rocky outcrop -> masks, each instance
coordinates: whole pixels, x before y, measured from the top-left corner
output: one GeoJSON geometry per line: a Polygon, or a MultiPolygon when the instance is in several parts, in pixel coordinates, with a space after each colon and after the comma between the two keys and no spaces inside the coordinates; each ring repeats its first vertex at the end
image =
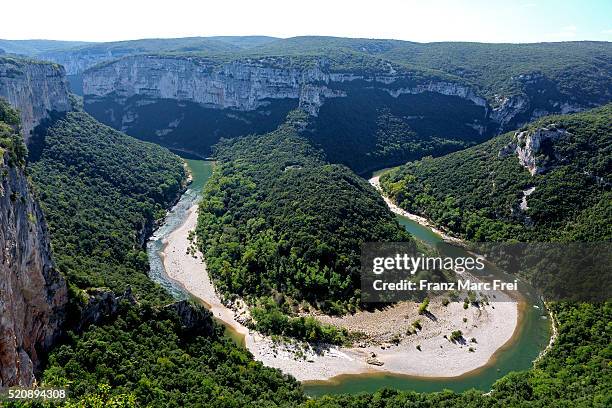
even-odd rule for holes
{"type": "Polygon", "coordinates": [[[168,305],[162,309],[166,312],[175,313],[181,322],[182,330],[188,332],[196,332],[199,334],[210,334],[214,332],[214,325],[211,312],[207,309],[201,306],[197,306],[186,300],[182,300],[168,305]]]}
{"type": "Polygon", "coordinates": [[[502,158],[511,154],[516,154],[521,165],[529,171],[531,175],[541,174],[547,171],[553,163],[561,159],[554,151],[553,146],[554,142],[570,134],[564,129],[558,128],[554,123],[545,127],[536,129],[517,132],[513,137],[513,141],[503,148],[499,153],[502,158]]]}
{"type": "Polygon", "coordinates": [[[146,56],[141,55],[128,57],[93,68],[85,73],[83,79],[84,94],[89,101],[110,96],[121,102],[135,95],[152,99],[170,99],[195,102],[207,107],[222,109],[226,108],[247,111],[265,107],[270,99],[298,99],[300,107],[314,116],[327,98],[347,97],[347,93],[339,84],[355,81],[364,81],[368,87],[376,86],[394,97],[404,94],[415,94],[431,92],[454,96],[469,100],[479,106],[486,106],[486,101],[480,97],[469,87],[445,81],[428,80],[408,86],[398,86],[403,82],[414,82],[407,74],[394,71],[371,74],[340,73],[331,71],[329,62],[323,57],[306,66],[283,65],[283,61],[268,58],[239,60],[226,63],[195,57],[146,56]]]}
{"type": "Polygon", "coordinates": [[[411,87],[394,89],[385,89],[391,96],[396,97],[403,94],[418,94],[426,92],[431,92],[449,96],[455,96],[469,100],[478,106],[487,107],[487,101],[482,97],[478,96],[472,88],[455,83],[444,81],[428,81],[428,82],[411,87]]]}
{"type": "Polygon", "coordinates": [[[115,293],[105,288],[91,288],[84,292],[86,298],[84,302],[79,308],[79,319],[74,325],[74,330],[78,332],[82,331],[92,324],[98,324],[107,319],[114,317],[117,313],[121,302],[126,301],[132,304],[137,303],[131,292],[131,288],[128,287],[122,295],[116,296],[115,293]]]}
{"type": "Polygon", "coordinates": [[[71,106],[68,94],[68,89],[64,69],[61,65],[4,57],[0,57],[0,96],[20,111],[23,133],[27,144],[32,131],[42,120],[48,118],[51,111],[62,112],[69,110],[71,106]]]}
{"type": "Polygon", "coordinates": [[[0,154],[0,366],[0,388],[14,385],[29,386],[35,381],[34,372],[39,362],[39,354],[47,350],[58,336],[64,319],[67,291],[66,284],[60,273],[55,269],[52,261],[48,230],[41,209],[32,195],[26,177],[21,168],[8,165],[8,153],[0,154]]]}
{"type": "MultiPolygon", "coordinates": [[[[159,99],[194,102],[209,108],[251,111],[266,107],[272,99],[298,99],[300,107],[316,117],[320,108],[328,98],[350,97],[351,87],[377,88],[395,98],[408,94],[434,93],[461,98],[486,109],[485,120],[498,124],[497,134],[535,118],[557,112],[565,113],[585,110],[585,106],[567,101],[560,95],[552,94],[547,102],[538,99],[542,91],[556,86],[540,73],[525,74],[510,78],[522,92],[508,96],[499,94],[489,101],[467,82],[450,80],[445,76],[414,74],[404,69],[395,69],[390,63],[388,69],[382,66],[379,71],[371,70],[339,71],[332,61],[325,57],[313,58],[299,64],[287,57],[244,58],[231,61],[192,56],[131,55],[115,60],[107,61],[84,72],[83,77],[83,91],[87,102],[92,103],[109,98],[122,105],[130,97],[139,96],[138,104],[146,104],[159,99]]],[[[124,121],[131,122],[128,113],[124,121]]]]}
{"type": "Polygon", "coordinates": [[[518,95],[519,96],[507,97],[496,96],[496,106],[490,112],[490,117],[494,122],[499,123],[500,132],[519,114],[528,110],[530,106],[529,100],[526,96],[518,95]]]}

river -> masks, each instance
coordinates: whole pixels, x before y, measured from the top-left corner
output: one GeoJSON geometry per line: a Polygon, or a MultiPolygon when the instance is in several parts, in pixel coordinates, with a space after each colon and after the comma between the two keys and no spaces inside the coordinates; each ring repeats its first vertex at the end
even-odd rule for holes
{"type": "MultiPolygon", "coordinates": [[[[488,365],[469,373],[457,377],[447,378],[415,377],[396,375],[366,375],[343,376],[334,381],[305,384],[304,388],[307,394],[314,396],[329,394],[368,392],[373,392],[383,387],[387,387],[400,390],[411,390],[419,392],[432,392],[447,389],[459,392],[473,388],[484,391],[490,390],[494,382],[509,372],[526,370],[532,367],[532,363],[549,342],[550,336],[550,322],[541,302],[524,284],[521,291],[523,299],[520,321],[518,331],[509,344],[497,351],[488,365]]],[[[433,232],[430,228],[425,227],[407,218],[397,215],[400,224],[416,238],[427,244],[432,245],[443,241],[441,237],[433,232]]]]}
{"type": "MultiPolygon", "coordinates": [[[[550,323],[543,307],[539,300],[527,286],[523,285],[521,292],[523,299],[519,327],[512,340],[502,349],[498,350],[488,365],[462,376],[450,378],[412,377],[399,375],[363,374],[341,376],[329,381],[304,384],[304,390],[308,395],[315,396],[326,394],[372,392],[384,387],[388,387],[401,390],[412,390],[422,392],[440,391],[446,389],[461,391],[472,388],[488,391],[496,380],[511,371],[518,371],[528,369],[532,366],[532,362],[547,345],[550,337],[550,323]]],[[[169,213],[164,223],[155,233],[146,246],[151,265],[150,277],[168,290],[178,299],[185,299],[190,297],[181,285],[168,278],[165,272],[161,255],[164,238],[183,224],[191,207],[200,200],[203,187],[212,173],[212,163],[200,160],[186,160],[193,177],[192,183],[176,205],[169,213]]],[[[397,216],[400,224],[416,238],[430,246],[442,241],[441,237],[429,229],[405,217],[397,216]]],[[[234,332],[227,329],[227,334],[240,344],[244,343],[234,332]]]]}

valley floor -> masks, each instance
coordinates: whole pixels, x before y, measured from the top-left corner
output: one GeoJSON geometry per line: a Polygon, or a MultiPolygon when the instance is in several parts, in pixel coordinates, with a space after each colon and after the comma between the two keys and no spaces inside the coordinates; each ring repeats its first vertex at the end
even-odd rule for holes
{"type": "Polygon", "coordinates": [[[197,205],[193,205],[184,223],[167,237],[163,252],[164,266],[169,277],[183,285],[185,289],[208,306],[216,318],[223,322],[229,329],[244,338],[244,344],[257,360],[268,366],[277,368],[301,381],[325,381],[337,376],[351,374],[385,373],[429,377],[451,377],[463,375],[486,365],[494,360],[494,354],[514,337],[519,317],[519,306],[515,301],[493,302],[487,306],[463,308],[463,303],[452,302],[446,307],[442,305],[440,299],[432,299],[429,308],[433,317],[419,316],[416,303],[404,302],[376,312],[362,312],[343,317],[315,316],[321,321],[347,328],[351,331],[364,333],[368,336],[353,347],[328,347],[317,351],[303,344],[279,342],[250,330],[241,323],[246,313],[243,308],[229,307],[224,304],[216,292],[206,270],[206,266],[199,251],[192,255],[189,234],[195,227],[197,220],[197,205]],[[455,330],[461,330],[467,344],[452,343],[445,337],[455,330]],[[423,328],[417,334],[407,335],[407,331],[418,318],[423,328]],[[392,344],[393,337],[401,339],[398,345],[392,344]],[[469,341],[475,337],[475,344],[469,341]]]}

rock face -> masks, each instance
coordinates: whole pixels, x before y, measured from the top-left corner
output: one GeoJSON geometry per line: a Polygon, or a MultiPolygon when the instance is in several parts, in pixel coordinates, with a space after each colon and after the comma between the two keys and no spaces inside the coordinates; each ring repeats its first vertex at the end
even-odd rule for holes
{"type": "Polygon", "coordinates": [[[8,153],[0,153],[0,330],[0,388],[14,385],[29,386],[35,381],[34,372],[39,362],[38,354],[47,350],[59,334],[64,318],[67,295],[66,283],[52,262],[48,231],[41,209],[31,193],[26,177],[21,168],[8,166],[8,153]]]}
{"type": "Polygon", "coordinates": [[[529,100],[523,96],[517,96],[509,98],[499,98],[498,102],[498,106],[491,110],[490,117],[494,121],[500,124],[500,131],[503,131],[506,125],[512,121],[519,114],[528,110],[529,106],[529,100]]]}
{"type": "Polygon", "coordinates": [[[0,96],[20,111],[24,137],[27,143],[34,128],[44,119],[49,117],[51,111],[63,112],[70,109],[70,104],[64,68],[56,64],[28,61],[4,57],[0,57],[0,96]]]}
{"type": "Polygon", "coordinates": [[[39,55],[36,57],[48,61],[52,61],[62,65],[65,69],[67,75],[75,75],[80,74],[89,68],[99,63],[129,55],[134,52],[125,51],[127,52],[108,50],[89,50],[80,52],[76,51],[75,52],[59,51],[54,52],[52,51],[46,52],[39,55]]]}
{"type": "Polygon", "coordinates": [[[128,57],[96,67],[83,74],[83,92],[89,100],[111,96],[118,100],[124,100],[136,95],[152,99],[169,99],[199,103],[207,107],[221,109],[228,108],[243,111],[250,111],[267,106],[269,99],[297,99],[301,107],[315,117],[327,98],[347,97],[347,92],[342,88],[343,83],[361,81],[364,87],[378,87],[397,99],[398,95],[431,92],[468,99],[480,107],[487,103],[469,87],[454,83],[433,80],[416,83],[404,74],[399,74],[392,71],[366,75],[348,73],[332,72],[326,59],[322,58],[305,67],[284,66],[279,60],[267,58],[238,60],[222,64],[206,59],[195,57],[139,56],[128,57]],[[410,83],[410,86],[401,86],[402,83],[410,83]]]}
{"type": "Polygon", "coordinates": [[[80,308],[79,313],[80,317],[78,322],[73,325],[75,332],[81,332],[89,326],[93,324],[97,324],[116,315],[119,307],[120,302],[124,300],[132,304],[137,303],[131,292],[129,286],[122,295],[116,296],[114,292],[103,288],[94,288],[86,291],[87,296],[87,300],[80,308]]]}
{"type": "Polygon", "coordinates": [[[214,326],[212,318],[212,313],[208,310],[201,306],[195,306],[185,299],[168,305],[163,308],[164,311],[174,313],[178,315],[183,330],[187,332],[195,332],[199,334],[210,334],[214,332],[214,326]]]}
{"type": "Polygon", "coordinates": [[[546,172],[554,162],[561,159],[555,154],[552,143],[570,134],[564,129],[558,128],[554,123],[546,127],[540,128],[533,131],[526,131],[516,132],[511,143],[504,147],[499,153],[501,157],[513,154],[517,154],[520,164],[528,170],[532,176],[546,172]]]}

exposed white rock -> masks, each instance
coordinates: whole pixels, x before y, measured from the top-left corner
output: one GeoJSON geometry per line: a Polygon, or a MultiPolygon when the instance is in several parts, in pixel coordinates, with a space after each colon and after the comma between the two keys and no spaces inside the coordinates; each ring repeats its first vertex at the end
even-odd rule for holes
{"type": "Polygon", "coordinates": [[[63,68],[56,64],[36,62],[29,62],[8,58],[0,58],[0,97],[5,99],[12,105],[20,111],[24,137],[27,143],[32,131],[43,119],[48,118],[51,111],[63,112],[70,109],[67,84],[63,68]]]}
{"type": "Polygon", "coordinates": [[[535,191],[536,187],[534,186],[522,191],[523,196],[519,205],[519,207],[522,211],[526,211],[529,207],[528,208],[527,197],[529,196],[535,191]]]}
{"type": "Polygon", "coordinates": [[[490,112],[490,118],[494,121],[500,124],[500,130],[504,128],[506,124],[507,124],[520,113],[528,110],[529,106],[529,100],[524,96],[514,96],[509,98],[505,97],[498,97],[497,100],[498,105],[490,112]]]}
{"type": "Polygon", "coordinates": [[[450,96],[457,96],[471,101],[478,106],[486,107],[487,103],[485,99],[479,96],[470,88],[459,84],[441,81],[429,81],[429,82],[411,87],[400,88],[396,89],[383,89],[393,97],[397,97],[403,94],[418,94],[426,92],[432,92],[450,96]]]}
{"type": "Polygon", "coordinates": [[[23,169],[9,164],[8,153],[2,152],[0,158],[0,198],[0,389],[11,386],[31,386],[35,381],[34,372],[40,365],[39,353],[47,351],[60,333],[65,316],[65,309],[68,299],[66,283],[52,262],[48,230],[43,213],[32,193],[23,169]]]}
{"type": "Polygon", "coordinates": [[[520,163],[524,167],[529,170],[531,175],[541,174],[549,168],[551,157],[541,155],[542,151],[542,146],[545,141],[555,141],[570,134],[565,129],[559,128],[554,123],[546,127],[540,128],[534,131],[526,131],[516,132],[511,143],[500,150],[499,155],[503,157],[513,153],[517,155],[520,163]]]}
{"type": "Polygon", "coordinates": [[[467,126],[477,131],[479,135],[483,135],[485,131],[485,127],[481,124],[475,123],[466,123],[466,127],[467,126]]]}
{"type": "Polygon", "coordinates": [[[565,102],[560,105],[560,113],[562,114],[566,114],[580,112],[586,109],[582,106],[565,102]]]}
{"type": "Polygon", "coordinates": [[[226,108],[249,111],[266,106],[270,99],[298,99],[300,106],[315,117],[326,98],[346,97],[346,92],[337,88],[333,84],[359,80],[380,84],[382,89],[395,97],[404,94],[415,94],[431,92],[454,96],[469,100],[479,106],[487,107],[486,100],[478,95],[469,87],[447,81],[430,81],[412,86],[394,89],[382,87],[403,79],[410,79],[394,70],[374,75],[359,75],[352,73],[330,72],[327,61],[322,58],[307,67],[285,66],[277,61],[264,58],[256,60],[251,59],[228,62],[220,65],[209,60],[193,57],[149,56],[141,55],[124,58],[92,69],[84,74],[84,93],[90,98],[113,96],[121,101],[136,95],[152,99],[171,99],[195,102],[208,107],[221,109],[226,108]]]}

